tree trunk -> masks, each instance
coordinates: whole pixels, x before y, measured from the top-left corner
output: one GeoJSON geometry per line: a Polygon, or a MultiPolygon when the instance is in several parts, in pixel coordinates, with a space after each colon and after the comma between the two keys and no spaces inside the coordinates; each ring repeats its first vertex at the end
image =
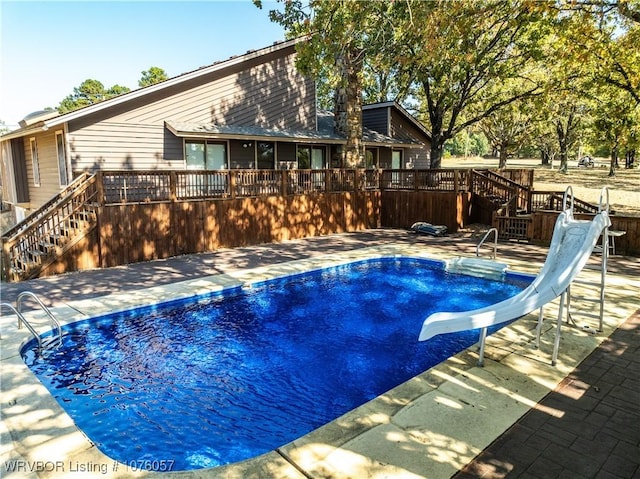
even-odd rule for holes
{"type": "Polygon", "coordinates": [[[549,166],[551,163],[550,156],[548,152],[544,150],[542,150],[541,153],[542,158],[541,160],[541,164],[544,166],[549,166]]]}
{"type": "Polygon", "coordinates": [[[430,169],[437,169],[441,168],[443,152],[444,152],[444,142],[440,135],[433,135],[432,137],[430,155],[430,169]]]}
{"type": "Polygon", "coordinates": [[[559,152],[560,164],[559,171],[567,174],[568,168],[568,153],[567,136],[561,124],[558,123],[556,126],[556,131],[558,139],[559,152]]]}
{"type": "Polygon", "coordinates": [[[341,78],[341,83],[336,89],[334,95],[334,119],[336,132],[346,137],[346,143],[342,151],[341,166],[349,168],[355,168],[363,162],[364,156],[364,144],[362,138],[363,133],[362,124],[362,89],[361,74],[362,62],[358,60],[361,56],[357,50],[346,50],[342,55],[336,58],[336,66],[341,78]]]}
{"type": "Polygon", "coordinates": [[[501,170],[505,169],[507,164],[508,150],[507,146],[503,143],[500,148],[499,155],[499,162],[498,169],[501,170]]]}
{"type": "Polygon", "coordinates": [[[610,163],[610,168],[608,176],[612,177],[616,175],[615,171],[617,166],[618,156],[618,145],[614,145],[611,150],[610,163]]]}

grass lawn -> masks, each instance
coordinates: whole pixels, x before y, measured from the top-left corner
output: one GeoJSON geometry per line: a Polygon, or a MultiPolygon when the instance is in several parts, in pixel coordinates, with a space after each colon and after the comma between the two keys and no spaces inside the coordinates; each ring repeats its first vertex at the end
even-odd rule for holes
{"type": "MultiPolygon", "coordinates": [[[[603,186],[608,186],[611,208],[616,211],[618,215],[640,216],[640,168],[629,169],[619,168],[614,177],[609,177],[609,159],[595,158],[596,166],[592,168],[578,168],[575,161],[570,163],[567,174],[542,166],[539,159],[508,159],[507,168],[534,168],[534,189],[540,191],[564,191],[568,185],[572,186],[576,198],[590,203],[597,204],[603,186]]],[[[444,158],[442,165],[445,168],[497,168],[498,159],[469,158],[444,158]]]]}

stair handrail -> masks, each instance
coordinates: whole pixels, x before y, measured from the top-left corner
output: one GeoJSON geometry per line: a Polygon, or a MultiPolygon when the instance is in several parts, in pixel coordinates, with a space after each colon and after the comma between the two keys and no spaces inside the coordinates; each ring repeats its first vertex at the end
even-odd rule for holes
{"type": "MultiPolygon", "coordinates": [[[[39,305],[41,310],[45,313],[53,324],[53,328],[57,334],[57,344],[58,346],[62,345],[62,335],[61,326],[59,322],[48,308],[43,303],[36,294],[30,291],[24,291],[19,294],[16,300],[16,306],[15,310],[19,313],[18,316],[19,320],[18,327],[19,329],[21,321],[25,323],[33,333],[33,329],[22,313],[23,299],[29,298],[35,301],[39,305]]],[[[52,343],[56,340],[56,335],[55,333],[52,343]]],[[[42,344],[40,340],[38,344],[42,344]]]]}
{"type": "Polygon", "coordinates": [[[573,214],[574,208],[574,198],[573,189],[571,185],[569,185],[566,189],[563,196],[562,209],[562,211],[567,211],[565,210],[569,209],[571,214],[573,214]],[[569,207],[567,204],[570,197],[570,203],[569,207]]]}
{"type": "Polygon", "coordinates": [[[486,176],[498,182],[515,189],[517,198],[521,198],[526,207],[527,212],[530,212],[530,200],[529,195],[531,188],[523,185],[491,170],[486,170],[486,176]]]}
{"type": "MultiPolygon", "coordinates": [[[[474,178],[472,181],[472,192],[476,194],[481,194],[477,191],[475,178],[478,177],[490,183],[502,192],[501,198],[503,202],[509,206],[509,212],[514,214],[516,209],[512,203],[513,198],[517,197],[517,188],[513,186],[505,184],[505,183],[489,176],[478,170],[472,170],[472,175],[474,178]]],[[[499,177],[509,181],[511,181],[503,177],[499,177]]]]}
{"type": "MultiPolygon", "coordinates": [[[[598,212],[598,206],[596,205],[574,197],[574,207],[578,213],[585,213],[594,214],[598,212]]],[[[562,203],[564,192],[560,191],[534,190],[532,192],[532,196],[546,195],[548,199],[554,198],[558,201],[558,205],[562,203]]],[[[559,211],[559,208],[553,208],[541,208],[545,210],[559,211]]],[[[531,209],[538,212],[539,208],[531,209]]]]}
{"type": "Polygon", "coordinates": [[[95,175],[91,175],[87,172],[83,172],[68,185],[36,210],[30,214],[23,220],[5,232],[2,236],[4,238],[11,238],[32,225],[36,223],[50,211],[55,210],[57,205],[66,199],[66,197],[78,190],[87,182],[91,179],[95,177],[95,175]]]}
{"type": "Polygon", "coordinates": [[[24,249],[24,245],[35,241],[45,235],[47,226],[52,229],[49,222],[53,221],[57,226],[74,214],[80,211],[98,195],[98,190],[90,191],[91,186],[96,185],[96,175],[86,176],[83,182],[75,184],[74,188],[66,188],[64,195],[58,194],[34,214],[29,216],[27,222],[22,222],[7,233],[3,238],[2,251],[4,267],[2,272],[6,278],[10,278],[14,255],[14,251],[24,249]],[[59,221],[55,221],[67,204],[74,206],[73,210],[59,221]],[[88,197],[81,200],[82,206],[75,207],[74,200],[86,193],[88,197]]]}
{"type": "Polygon", "coordinates": [[[480,248],[488,238],[491,233],[494,233],[494,241],[492,259],[496,259],[497,250],[498,236],[498,228],[493,227],[488,230],[480,241],[476,246],[476,257],[479,257],[479,252],[480,248]]]}

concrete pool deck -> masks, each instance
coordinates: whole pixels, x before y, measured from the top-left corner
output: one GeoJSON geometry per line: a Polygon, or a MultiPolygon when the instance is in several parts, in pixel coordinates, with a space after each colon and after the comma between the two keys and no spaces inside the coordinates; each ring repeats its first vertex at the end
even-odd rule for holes
{"type": "MultiPolygon", "coordinates": [[[[448,478],[457,474],[461,477],[541,477],[530,472],[541,463],[555,463],[544,453],[549,443],[564,457],[581,460],[572,442],[563,449],[557,443],[563,435],[541,427],[542,440],[533,434],[523,443],[521,422],[536,413],[546,418],[574,418],[593,425],[597,418],[578,417],[572,405],[564,406],[557,400],[548,406],[543,400],[576,384],[574,368],[604,345],[609,363],[623,359],[622,353],[611,346],[613,334],[625,334],[621,326],[640,306],[640,263],[636,258],[610,257],[604,331],[594,335],[581,328],[563,327],[558,365],[550,366],[558,300],[545,307],[545,326],[539,351],[533,346],[537,314],[530,314],[488,338],[484,369],[476,366],[476,348],[469,349],[311,433],[259,458],[214,469],[166,474],[147,474],[106,457],[92,445],[23,363],[17,352],[28,336],[25,329],[17,330],[14,316],[1,317],[2,421],[1,429],[2,477],[91,477],[262,478],[448,478]],[[515,428],[517,436],[513,442],[507,439],[515,428]],[[507,446],[518,443],[522,450],[507,446]]],[[[38,294],[63,322],[228,286],[247,283],[356,259],[389,254],[399,254],[444,259],[456,255],[474,255],[475,241],[458,237],[436,238],[409,235],[399,230],[374,230],[217,252],[2,285],[2,301],[13,302],[20,291],[29,290],[38,294]]],[[[600,466],[601,477],[631,477],[639,473],[637,441],[639,380],[637,353],[627,376],[614,375],[601,384],[617,380],[626,399],[614,402],[609,413],[618,428],[617,456],[629,455],[619,476],[612,464],[600,466]],[[636,404],[635,412],[629,412],[629,404],[636,404]]],[[[498,245],[498,260],[507,263],[512,271],[536,273],[544,261],[547,249],[523,244],[506,243],[498,245]]],[[[573,286],[572,310],[579,325],[597,326],[597,319],[581,316],[577,312],[595,310],[594,304],[576,298],[581,295],[598,298],[599,271],[585,270],[580,277],[588,283],[573,286]]],[[[583,389],[572,388],[572,402],[589,395],[596,389],[583,382],[583,389]]],[[[591,427],[590,435],[604,429],[607,417],[599,411],[601,428],[591,427]]],[[[582,455],[594,465],[596,455],[586,447],[582,455]]],[[[629,334],[638,335],[638,329],[629,328],[629,334]]],[[[573,477],[596,477],[576,473],[573,477]]],[[[607,439],[616,436],[605,432],[607,439]]]]}

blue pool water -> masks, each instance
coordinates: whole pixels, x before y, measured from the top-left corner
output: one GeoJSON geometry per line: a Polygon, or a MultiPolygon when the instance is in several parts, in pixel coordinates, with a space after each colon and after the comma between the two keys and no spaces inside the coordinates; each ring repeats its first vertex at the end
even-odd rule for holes
{"type": "Polygon", "coordinates": [[[404,258],[389,258],[365,261],[263,283],[248,290],[239,290],[86,320],[64,327],[64,346],[40,359],[35,356],[33,343],[23,350],[24,360],[83,431],[107,455],[122,462],[143,461],[182,470],[211,467],[243,460],[272,450],[303,435],[426,370],[478,341],[478,331],[438,336],[427,342],[416,341],[423,321],[431,312],[475,309],[513,296],[527,285],[524,278],[493,281],[446,273],[441,262],[404,258]]]}

